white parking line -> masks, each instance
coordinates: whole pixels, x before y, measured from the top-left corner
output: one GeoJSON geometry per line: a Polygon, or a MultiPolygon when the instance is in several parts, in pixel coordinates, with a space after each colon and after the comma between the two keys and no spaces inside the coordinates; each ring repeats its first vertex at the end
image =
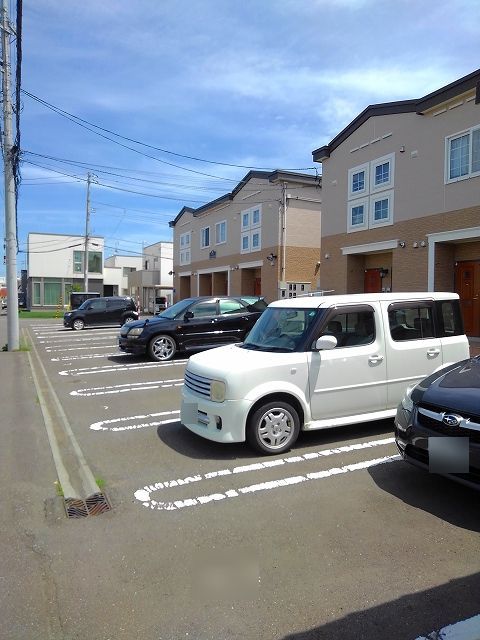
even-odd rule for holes
{"type": "Polygon", "coordinates": [[[425,636],[419,636],[416,640],[480,640],[480,614],[473,617],[444,627],[438,631],[434,631],[425,636]]]}
{"type": "Polygon", "coordinates": [[[95,349],[111,349],[113,345],[109,344],[110,345],[92,345],[77,347],[73,347],[58,349],[54,349],[46,347],[45,351],[49,353],[61,353],[71,351],[85,350],[94,348],[95,349]]]}
{"type": "MultiPolygon", "coordinates": [[[[266,482],[228,490],[223,493],[217,493],[168,502],[161,502],[151,499],[149,488],[137,490],[134,494],[135,498],[140,501],[142,505],[153,510],[162,510],[171,511],[220,501],[226,498],[233,498],[260,491],[266,491],[294,485],[313,480],[320,480],[335,475],[343,474],[396,461],[402,458],[398,455],[393,455],[343,466],[331,468],[327,470],[266,482]]],[[[162,483],[157,483],[154,490],[158,490],[162,487],[157,486],[162,483]]],[[[196,481],[196,478],[187,478],[186,481],[196,481]]],[[[178,484],[170,484],[169,486],[178,486],[178,484]]]]}
{"type": "Polygon", "coordinates": [[[134,363],[130,364],[106,365],[97,367],[87,367],[60,371],[59,375],[65,376],[72,375],[91,375],[101,373],[108,373],[114,371],[130,371],[140,369],[146,369],[182,365],[186,363],[187,359],[178,361],[162,363],[156,362],[134,363]]]}
{"type": "Polygon", "coordinates": [[[124,356],[128,358],[132,358],[133,356],[119,350],[112,353],[97,354],[73,355],[62,357],[54,357],[50,359],[53,362],[70,362],[76,360],[80,360],[94,358],[104,358],[115,356],[124,356]]]}
{"type": "Polygon", "coordinates": [[[74,396],[87,397],[122,393],[146,390],[152,390],[160,388],[165,388],[183,386],[183,378],[180,379],[162,380],[148,382],[130,383],[92,388],[82,389],[70,392],[70,395],[74,396]]]}
{"type": "Polygon", "coordinates": [[[90,425],[90,430],[101,431],[108,431],[117,432],[158,426],[169,423],[178,422],[179,409],[172,411],[166,411],[157,413],[125,417],[100,421],[90,425]],[[107,425],[112,425],[118,423],[123,423],[135,420],[144,420],[150,418],[154,418],[167,415],[175,415],[178,417],[159,421],[141,422],[141,423],[118,426],[104,426],[107,425]]]}
{"type": "Polygon", "coordinates": [[[134,493],[134,497],[147,508],[169,511],[234,497],[259,491],[269,490],[300,483],[310,480],[316,480],[393,461],[400,460],[400,455],[389,456],[317,472],[251,485],[235,490],[229,490],[224,493],[218,493],[182,500],[167,502],[156,501],[151,498],[151,493],[165,489],[203,481],[218,477],[262,470],[287,464],[308,461],[329,456],[391,444],[395,441],[393,437],[313,452],[298,456],[290,456],[286,458],[266,461],[236,467],[232,470],[226,469],[210,472],[203,475],[198,474],[181,479],[176,479],[145,486],[134,493]]]}
{"type": "Polygon", "coordinates": [[[105,335],[93,337],[77,337],[73,338],[69,337],[61,340],[38,340],[39,345],[40,344],[60,345],[67,344],[71,344],[89,342],[102,342],[108,340],[115,343],[115,338],[118,334],[108,334],[110,335],[105,335]]]}

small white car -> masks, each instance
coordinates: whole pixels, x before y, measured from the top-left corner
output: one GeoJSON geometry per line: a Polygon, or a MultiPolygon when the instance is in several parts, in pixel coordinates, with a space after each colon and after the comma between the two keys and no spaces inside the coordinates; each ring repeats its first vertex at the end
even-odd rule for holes
{"type": "Polygon", "coordinates": [[[269,305],[252,329],[244,343],[225,346],[190,357],[185,372],[185,382],[182,394],[181,421],[189,430],[208,439],[225,443],[246,441],[263,454],[278,454],[290,449],[301,430],[314,430],[393,417],[406,388],[446,365],[468,357],[469,347],[461,316],[458,295],[453,293],[430,292],[426,293],[367,294],[301,297],[276,301],[269,305]]]}

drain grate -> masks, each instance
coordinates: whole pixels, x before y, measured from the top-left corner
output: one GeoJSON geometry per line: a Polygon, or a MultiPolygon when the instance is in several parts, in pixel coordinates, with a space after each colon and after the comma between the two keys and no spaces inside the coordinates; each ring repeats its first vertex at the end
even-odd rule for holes
{"type": "Polygon", "coordinates": [[[111,506],[105,494],[101,493],[96,493],[85,499],[68,498],[64,500],[67,517],[72,518],[83,518],[94,515],[99,515],[112,509],[111,506]]]}

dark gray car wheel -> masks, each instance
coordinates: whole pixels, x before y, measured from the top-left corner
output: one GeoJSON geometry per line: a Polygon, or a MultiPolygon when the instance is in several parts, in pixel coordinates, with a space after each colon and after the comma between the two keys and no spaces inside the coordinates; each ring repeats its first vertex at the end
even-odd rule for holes
{"type": "Polygon", "coordinates": [[[282,453],[290,449],[297,439],[300,429],[300,419],[297,410],[290,404],[282,400],[274,400],[261,405],[257,409],[251,416],[247,426],[246,437],[248,444],[256,450],[264,454],[268,454],[272,455],[282,453]]]}
{"type": "Polygon", "coordinates": [[[85,325],[84,321],[80,318],[78,318],[74,320],[72,324],[72,328],[77,331],[82,330],[83,330],[85,325]]]}
{"type": "Polygon", "coordinates": [[[148,353],[151,359],[157,361],[167,361],[172,359],[177,350],[177,346],[175,340],[171,337],[167,335],[158,335],[151,339],[148,348],[148,353]]]}
{"type": "Polygon", "coordinates": [[[136,318],[132,316],[128,316],[124,318],[123,323],[124,324],[128,323],[126,322],[131,322],[136,320],[136,318]]]}

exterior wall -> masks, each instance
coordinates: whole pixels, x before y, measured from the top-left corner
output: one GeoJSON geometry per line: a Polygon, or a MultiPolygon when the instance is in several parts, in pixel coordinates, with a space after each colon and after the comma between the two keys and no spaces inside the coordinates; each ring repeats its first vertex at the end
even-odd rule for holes
{"type": "MultiPolygon", "coordinates": [[[[363,293],[363,275],[360,280],[354,271],[372,267],[388,267],[389,262],[392,291],[420,291],[428,289],[428,234],[479,227],[480,222],[480,205],[459,211],[423,217],[419,219],[398,223],[393,226],[350,234],[344,233],[322,239],[321,289],[334,289],[336,293],[363,293]],[[376,253],[364,253],[353,255],[342,255],[342,248],[382,241],[394,241],[397,245],[393,250],[376,253]],[[400,247],[400,242],[406,243],[404,248],[400,247]],[[425,246],[420,246],[423,241],[425,246]]],[[[480,259],[480,243],[477,238],[472,238],[470,242],[439,244],[435,252],[435,290],[452,290],[454,285],[453,272],[454,261],[480,259]]]]}
{"type": "MultiPolygon", "coordinates": [[[[299,273],[304,277],[314,272],[320,259],[320,188],[299,179],[287,181],[286,242],[297,250],[293,259],[286,256],[285,269],[282,273],[283,253],[280,248],[283,217],[283,182],[282,177],[275,183],[269,180],[267,173],[266,177],[252,177],[230,198],[224,197],[196,215],[189,210],[184,212],[174,225],[174,245],[175,301],[189,296],[218,294],[252,295],[256,292],[266,297],[269,302],[281,296],[279,286],[280,280],[296,279],[299,273]],[[255,209],[261,210],[261,226],[249,229],[251,233],[261,230],[261,247],[254,250],[242,252],[242,235],[247,233],[242,227],[242,213],[255,209]],[[191,259],[189,264],[180,264],[180,237],[188,231],[191,235],[191,259]],[[226,221],[226,242],[216,244],[215,224],[226,221]],[[205,226],[210,228],[210,246],[201,248],[202,230],[205,226]]],[[[315,273],[313,279],[309,278],[307,282],[315,284],[315,273]]]]}
{"type": "Polygon", "coordinates": [[[134,256],[114,255],[106,258],[104,265],[104,284],[115,287],[119,295],[129,295],[128,274],[131,269],[135,271],[142,269],[142,256],[134,256]],[[112,269],[121,270],[119,272],[112,269]]]}
{"type": "MultiPolygon", "coordinates": [[[[84,279],[83,268],[76,272],[74,264],[74,251],[84,252],[85,245],[83,236],[79,236],[56,234],[30,233],[28,237],[28,252],[27,261],[28,265],[27,306],[32,307],[62,308],[68,305],[70,293],[73,287],[84,290],[84,279]]],[[[99,262],[100,267],[98,272],[88,274],[88,291],[103,294],[103,260],[104,240],[100,237],[91,237],[89,243],[89,252],[97,252],[101,254],[99,262]]]]}
{"type": "Polygon", "coordinates": [[[162,241],[144,247],[142,258],[140,258],[140,266],[138,270],[128,274],[128,293],[135,298],[140,308],[145,312],[150,313],[154,312],[155,297],[166,297],[169,305],[173,303],[173,243],[162,241]]]}
{"type": "MultiPolygon", "coordinates": [[[[322,164],[323,237],[345,233],[347,229],[348,170],[390,154],[394,154],[394,223],[476,206],[479,201],[478,177],[445,184],[445,138],[480,123],[480,106],[475,104],[472,92],[462,104],[452,109],[447,108],[451,104],[456,104],[459,100],[454,100],[447,104],[443,112],[433,115],[442,109],[435,109],[423,115],[410,113],[371,117],[345,140],[322,164]]],[[[353,237],[360,231],[348,234],[353,237]]]]}
{"type": "MultiPolygon", "coordinates": [[[[366,276],[377,276],[368,269],[381,269],[384,277],[374,285],[386,291],[456,290],[461,280],[455,277],[456,266],[463,261],[480,262],[480,177],[479,173],[449,180],[448,169],[449,137],[459,136],[480,125],[480,105],[475,104],[475,92],[472,88],[464,94],[452,96],[421,114],[412,112],[370,117],[347,136],[322,162],[322,239],[320,288],[342,293],[364,292],[367,286],[366,276]],[[393,180],[391,184],[375,187],[369,178],[366,194],[355,193],[355,198],[349,191],[352,172],[373,170],[375,162],[390,157],[393,180]],[[382,226],[371,225],[372,198],[391,196],[393,218],[382,226]],[[363,201],[368,212],[368,224],[349,229],[349,207],[363,201]]],[[[462,288],[461,303],[478,310],[478,293],[480,286],[476,275],[471,288],[462,288]]],[[[474,319],[476,312],[469,318],[471,335],[480,335],[480,321],[474,319]]]]}

